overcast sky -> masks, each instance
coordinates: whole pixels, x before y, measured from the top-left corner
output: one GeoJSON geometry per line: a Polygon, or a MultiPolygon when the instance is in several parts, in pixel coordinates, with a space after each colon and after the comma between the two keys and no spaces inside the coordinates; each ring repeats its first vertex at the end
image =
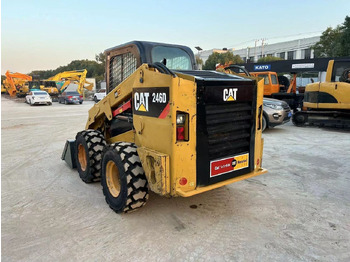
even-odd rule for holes
{"type": "Polygon", "coordinates": [[[205,50],[216,48],[238,48],[254,46],[254,39],[267,39],[267,43],[272,43],[311,36],[319,35],[329,26],[333,27],[344,22],[345,16],[350,14],[350,0],[329,0],[259,1],[252,0],[248,1],[208,1],[204,0],[198,1],[143,1],[139,0],[123,1],[113,0],[85,1],[63,0],[54,1],[48,0],[1,0],[1,71],[3,75],[6,70],[28,73],[34,70],[54,69],[78,59],[94,59],[95,55],[110,47],[134,40],[142,40],[180,44],[190,46],[193,50],[196,45],[205,50]]]}

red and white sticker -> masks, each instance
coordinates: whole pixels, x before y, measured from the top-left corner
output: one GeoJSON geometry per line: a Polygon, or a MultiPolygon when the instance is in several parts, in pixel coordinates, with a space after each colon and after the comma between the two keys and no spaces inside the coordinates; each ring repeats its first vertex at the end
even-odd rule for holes
{"type": "Polygon", "coordinates": [[[249,165],[249,153],[245,153],[247,154],[243,154],[226,158],[218,160],[212,161],[210,163],[210,177],[214,177],[217,176],[234,171],[241,170],[239,169],[247,168],[249,165]]]}

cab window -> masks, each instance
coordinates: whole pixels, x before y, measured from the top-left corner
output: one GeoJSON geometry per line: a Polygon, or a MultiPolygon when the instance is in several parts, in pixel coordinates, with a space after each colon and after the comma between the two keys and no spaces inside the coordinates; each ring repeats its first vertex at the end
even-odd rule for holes
{"type": "Polygon", "coordinates": [[[331,81],[334,82],[336,82],[340,81],[340,78],[345,69],[349,68],[349,62],[344,61],[335,61],[334,63],[332,75],[331,81]]]}
{"type": "Polygon", "coordinates": [[[274,85],[278,84],[277,78],[276,75],[272,74],[271,75],[271,83],[274,85]]]}
{"type": "Polygon", "coordinates": [[[264,85],[269,85],[270,83],[270,82],[269,78],[267,74],[263,74],[259,75],[259,77],[264,78],[264,85]]]}
{"type": "Polygon", "coordinates": [[[156,46],[152,49],[152,62],[162,62],[165,58],[166,65],[169,69],[180,70],[192,70],[192,66],[190,57],[188,53],[182,49],[176,47],[156,46]]]}

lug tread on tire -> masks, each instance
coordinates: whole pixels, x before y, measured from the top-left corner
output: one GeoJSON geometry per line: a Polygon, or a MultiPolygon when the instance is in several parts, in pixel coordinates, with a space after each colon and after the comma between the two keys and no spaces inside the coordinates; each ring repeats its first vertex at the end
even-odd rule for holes
{"type": "Polygon", "coordinates": [[[100,181],[100,176],[101,164],[102,154],[103,150],[106,145],[106,142],[104,137],[102,133],[96,130],[86,130],[79,132],[76,137],[78,140],[78,136],[82,136],[86,142],[88,149],[88,154],[89,158],[88,162],[90,167],[90,172],[87,173],[89,174],[82,174],[79,172],[81,178],[84,182],[88,183],[100,181]]]}
{"type": "MultiPolygon", "coordinates": [[[[126,142],[120,142],[109,145],[109,148],[113,148],[119,155],[123,165],[125,174],[126,175],[127,191],[126,203],[125,207],[121,210],[117,210],[113,206],[109,201],[108,197],[106,197],[106,201],[113,210],[118,213],[124,212],[125,213],[129,213],[145,205],[147,200],[149,196],[148,189],[148,183],[143,169],[141,163],[140,159],[137,153],[137,148],[135,144],[126,142]]],[[[106,196],[104,189],[103,191],[104,195],[106,196]]]]}

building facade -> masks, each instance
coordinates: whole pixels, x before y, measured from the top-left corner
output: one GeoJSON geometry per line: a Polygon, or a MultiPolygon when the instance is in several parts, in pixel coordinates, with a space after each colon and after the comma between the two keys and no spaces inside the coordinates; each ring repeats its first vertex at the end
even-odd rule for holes
{"type": "MultiPolygon", "coordinates": [[[[310,59],[314,58],[314,51],[311,46],[315,45],[320,39],[320,36],[316,36],[314,37],[306,38],[283,42],[272,44],[261,44],[262,40],[255,46],[237,50],[231,49],[227,50],[234,53],[234,55],[238,55],[246,62],[257,62],[259,58],[270,56],[279,57],[287,60],[306,59],[310,59]]],[[[202,59],[204,63],[213,52],[218,52],[217,48],[210,50],[206,50],[199,53],[200,58],[202,59]]],[[[226,52],[226,50],[218,50],[221,52],[226,52]]]]}

